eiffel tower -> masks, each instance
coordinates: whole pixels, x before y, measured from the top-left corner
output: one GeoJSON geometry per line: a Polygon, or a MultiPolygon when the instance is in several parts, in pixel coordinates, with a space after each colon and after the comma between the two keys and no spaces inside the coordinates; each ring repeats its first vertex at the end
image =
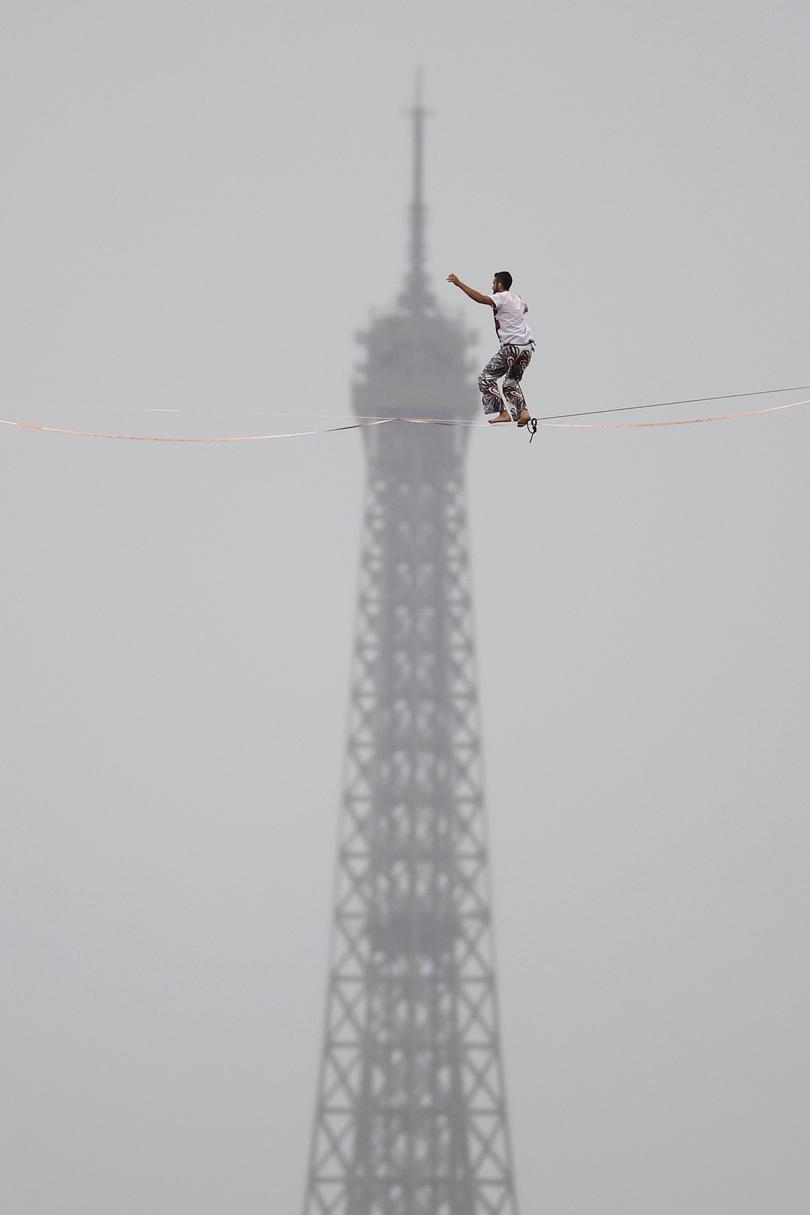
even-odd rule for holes
{"type": "MultiPolygon", "coordinates": [[[[517,1215],[500,1046],[492,942],[464,471],[468,428],[393,424],[365,432],[367,476],[327,1010],[304,1215],[517,1215]]],[[[440,418],[474,417],[478,403],[467,355],[471,336],[441,311],[426,278],[423,141],[426,112],[418,95],[413,111],[413,192],[409,218],[409,267],[396,306],[361,335],[366,360],[353,390],[356,414],[440,418]]]]}

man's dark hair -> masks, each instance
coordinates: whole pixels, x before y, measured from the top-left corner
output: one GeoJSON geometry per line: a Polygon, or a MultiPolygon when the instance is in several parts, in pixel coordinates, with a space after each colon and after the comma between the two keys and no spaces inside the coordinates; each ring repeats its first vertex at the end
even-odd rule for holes
{"type": "Polygon", "coordinates": [[[508,292],[511,288],[512,282],[513,281],[512,276],[508,271],[497,271],[494,277],[496,282],[501,284],[508,292]]]}

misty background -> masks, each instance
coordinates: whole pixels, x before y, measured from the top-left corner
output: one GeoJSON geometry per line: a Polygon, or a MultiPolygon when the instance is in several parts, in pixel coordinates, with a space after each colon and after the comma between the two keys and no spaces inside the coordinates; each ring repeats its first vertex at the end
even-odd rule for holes
{"type": "MultiPolygon", "coordinates": [[[[141,433],[243,433],[305,428],[348,410],[357,329],[395,298],[404,275],[413,69],[425,67],[429,257],[438,298],[479,334],[470,381],[494,348],[490,316],[443,282],[449,270],[485,291],[496,268],[511,269],[539,341],[524,387],[532,410],[545,413],[810,383],[808,6],[802,3],[686,2],[366,4],[1,2],[0,417],[141,433]]],[[[302,1201],[320,1052],[364,469],[358,434],[216,447],[103,442],[0,428],[0,801],[1,1207],[12,1215],[203,1215],[295,1211],[302,1201]]],[[[522,1211],[574,1215],[803,1215],[809,1205],[808,758],[808,408],[730,423],[646,431],[541,431],[531,448],[516,432],[473,430],[468,471],[503,1045],[522,1211]]],[[[733,410],[725,404],[670,411],[674,417],[733,410]]]]}

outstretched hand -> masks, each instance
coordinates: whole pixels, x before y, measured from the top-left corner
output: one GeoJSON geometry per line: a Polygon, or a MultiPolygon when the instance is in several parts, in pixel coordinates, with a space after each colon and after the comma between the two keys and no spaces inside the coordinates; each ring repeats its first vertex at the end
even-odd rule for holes
{"type": "Polygon", "coordinates": [[[455,285],[460,285],[460,281],[455,273],[450,273],[447,277],[447,281],[455,285]]]}

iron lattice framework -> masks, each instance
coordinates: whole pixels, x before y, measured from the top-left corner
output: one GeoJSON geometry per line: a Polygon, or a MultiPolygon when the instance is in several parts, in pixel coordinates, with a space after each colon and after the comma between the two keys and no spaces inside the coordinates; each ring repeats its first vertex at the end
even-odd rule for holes
{"type": "MultiPolygon", "coordinates": [[[[365,433],[368,470],[327,1019],[304,1215],[516,1215],[496,1006],[464,477],[465,428],[392,426],[365,433]]],[[[414,109],[414,191],[409,275],[396,309],[363,335],[368,359],[355,391],[355,411],[428,417],[469,415],[476,403],[467,386],[466,332],[440,313],[426,283],[423,267],[422,136],[424,110],[414,109]]]]}

